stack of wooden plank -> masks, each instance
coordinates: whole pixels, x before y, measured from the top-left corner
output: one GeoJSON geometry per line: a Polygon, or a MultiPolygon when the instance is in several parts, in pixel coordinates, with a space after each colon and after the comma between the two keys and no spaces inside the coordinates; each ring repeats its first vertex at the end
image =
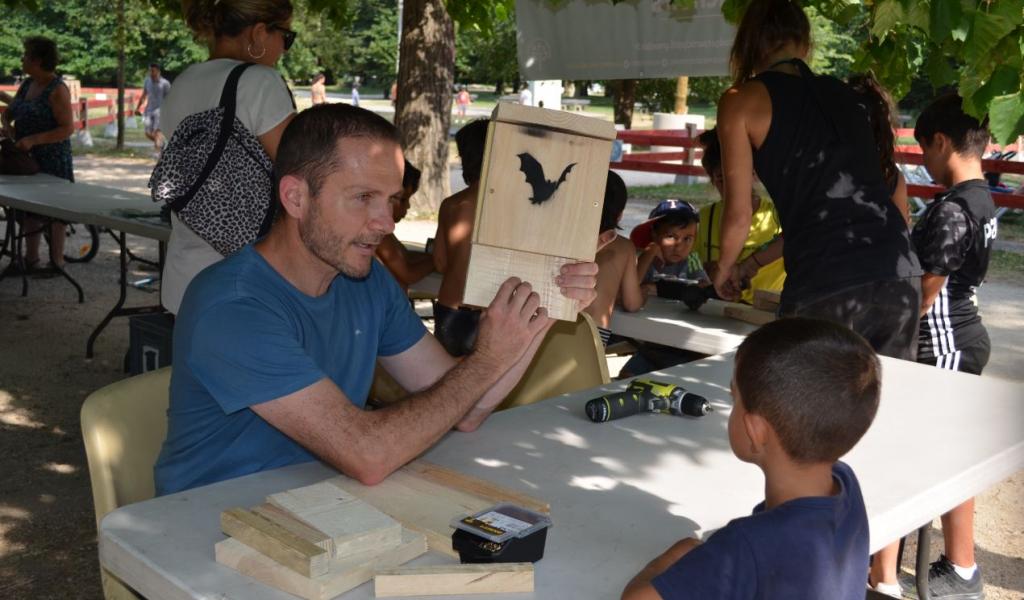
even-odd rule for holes
{"type": "Polygon", "coordinates": [[[376,486],[367,486],[342,475],[316,484],[271,495],[264,503],[251,508],[232,508],[221,513],[221,529],[230,537],[216,544],[216,561],[273,587],[310,600],[330,599],[371,579],[376,575],[377,596],[485,593],[531,591],[533,587],[533,566],[529,564],[481,565],[452,564],[458,557],[451,544],[451,521],[506,501],[540,512],[549,512],[548,504],[523,494],[423,461],[413,461],[376,486]],[[446,565],[394,568],[425,553],[428,549],[451,557],[446,565]]]}
{"type": "Polygon", "coordinates": [[[422,534],[406,530],[395,520],[328,481],[271,495],[265,503],[251,509],[235,508],[224,511],[221,516],[221,529],[231,537],[218,543],[215,548],[217,561],[271,586],[310,600],[326,600],[368,581],[378,569],[398,566],[426,552],[426,539],[422,534]]]}

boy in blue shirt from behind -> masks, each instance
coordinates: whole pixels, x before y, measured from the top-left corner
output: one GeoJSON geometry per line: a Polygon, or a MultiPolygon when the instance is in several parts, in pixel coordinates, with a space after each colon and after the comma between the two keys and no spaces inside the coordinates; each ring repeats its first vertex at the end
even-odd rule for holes
{"type": "Polygon", "coordinates": [[[693,539],[682,539],[645,567],[624,589],[623,600],[729,599],[798,600],[864,600],[869,556],[867,518],[858,481],[848,465],[837,461],[861,439],[876,415],[880,388],[880,365],[874,352],[864,339],[841,325],[817,319],[789,318],[769,323],[748,336],[736,353],[732,389],[734,405],[728,424],[729,443],[738,459],[757,465],[765,474],[765,500],[755,507],[751,516],[734,519],[703,543],[693,539]]]}

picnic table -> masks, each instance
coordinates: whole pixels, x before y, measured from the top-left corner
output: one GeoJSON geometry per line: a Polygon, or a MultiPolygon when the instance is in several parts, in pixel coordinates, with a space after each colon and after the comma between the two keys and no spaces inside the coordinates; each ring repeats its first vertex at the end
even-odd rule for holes
{"type": "Polygon", "coordinates": [[[561,103],[564,110],[570,110],[581,111],[587,109],[585,108],[591,104],[591,100],[586,98],[562,98],[561,103]]]}
{"type": "MultiPolygon", "coordinates": [[[[536,564],[536,593],[490,596],[496,600],[535,598],[617,598],[623,586],[647,562],[683,536],[705,536],[751,509],[763,496],[763,479],[757,467],[737,460],[729,449],[726,423],[732,404],[728,390],[734,355],[725,354],[665,370],[659,378],[708,397],[715,411],[702,419],[646,414],[604,424],[591,423],[584,415],[584,403],[594,396],[623,389],[627,382],[619,382],[494,414],[474,433],[449,433],[423,458],[467,475],[491,481],[551,503],[552,522],[544,558],[536,564]]],[[[870,551],[877,550],[1024,467],[1024,402],[1024,385],[958,373],[883,357],[882,402],[873,427],[844,460],[858,473],[870,523],[870,551]],[[972,398],[966,411],[963,397],[972,398]]],[[[264,472],[119,508],[105,517],[100,525],[99,550],[101,564],[151,600],[226,597],[285,600],[291,596],[265,586],[213,561],[213,545],[220,540],[219,513],[228,507],[257,505],[269,494],[313,483],[337,474],[316,461],[264,472]]],[[[349,600],[373,598],[372,585],[363,585],[341,596],[349,600]]],[[[432,564],[443,559],[430,553],[411,564],[432,564]]]]}
{"type": "MultiPolygon", "coordinates": [[[[126,233],[160,241],[161,253],[159,262],[162,266],[163,248],[170,236],[170,225],[159,218],[159,207],[147,195],[84,183],[72,183],[46,175],[32,175],[30,181],[23,181],[26,177],[19,177],[16,183],[0,178],[0,204],[9,208],[12,212],[23,211],[69,222],[105,227],[117,233],[114,237],[118,244],[120,253],[119,268],[120,295],[114,306],[92,332],[86,343],[86,358],[92,358],[95,340],[114,317],[164,312],[163,306],[156,305],[125,308],[127,281],[127,266],[130,256],[126,240],[126,233]]],[[[8,214],[6,243],[12,243],[16,232],[14,214],[8,214]]],[[[78,288],[80,301],[85,300],[81,287],[65,271],[64,275],[78,288]]],[[[23,275],[23,295],[27,294],[27,280],[23,275]]]]}

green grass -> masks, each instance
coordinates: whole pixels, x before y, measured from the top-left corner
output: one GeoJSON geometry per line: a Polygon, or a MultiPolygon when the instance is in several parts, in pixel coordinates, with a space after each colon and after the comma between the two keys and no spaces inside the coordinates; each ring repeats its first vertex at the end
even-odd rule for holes
{"type": "Polygon", "coordinates": [[[719,194],[710,183],[701,183],[697,184],[670,184],[655,186],[635,186],[629,188],[629,199],[650,200],[662,200],[670,198],[682,199],[690,202],[699,208],[719,200],[719,194]]]}
{"type": "Polygon", "coordinates": [[[988,280],[997,281],[1024,285],[1024,254],[1009,251],[999,250],[994,250],[990,258],[990,262],[988,272],[988,280]]]}
{"type": "Polygon", "coordinates": [[[1009,211],[999,219],[998,228],[998,239],[1009,241],[1024,242],[1024,212],[1020,211],[1009,211]]]}

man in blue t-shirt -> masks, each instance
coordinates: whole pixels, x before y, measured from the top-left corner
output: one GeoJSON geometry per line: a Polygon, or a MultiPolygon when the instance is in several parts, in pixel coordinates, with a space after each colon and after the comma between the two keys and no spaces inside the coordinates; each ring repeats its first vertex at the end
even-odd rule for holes
{"type": "Polygon", "coordinates": [[[874,352],[863,338],[841,325],[830,321],[795,317],[769,323],[751,334],[737,350],[732,388],[734,404],[728,423],[729,444],[739,459],[756,464],[765,473],[765,500],[755,507],[752,515],[731,521],[702,544],[694,539],[682,539],[642,570],[624,589],[623,600],[741,599],[778,600],[864,600],[868,565],[868,523],[859,484],[850,467],[837,460],[854,446],[870,426],[877,410],[880,390],[880,365],[874,352]]]}
{"type": "MultiPolygon", "coordinates": [[[[475,430],[518,382],[552,323],[529,283],[512,278],[505,282],[486,311],[475,351],[457,363],[423,327],[395,280],[373,259],[377,244],[394,229],[393,205],[401,200],[404,159],[395,127],[374,113],[344,104],[316,106],[296,116],[283,133],[275,162],[279,215],[265,238],[201,272],[188,287],[176,321],[168,433],[154,469],[157,493],[161,495],[281,466],[319,459],[366,484],[374,484],[426,450],[452,428],[475,430]],[[383,368],[411,393],[405,400],[371,412],[363,409],[378,357],[383,368]]],[[[556,279],[564,294],[586,306],[594,299],[597,267],[592,263],[568,264],[556,279]]]]}

